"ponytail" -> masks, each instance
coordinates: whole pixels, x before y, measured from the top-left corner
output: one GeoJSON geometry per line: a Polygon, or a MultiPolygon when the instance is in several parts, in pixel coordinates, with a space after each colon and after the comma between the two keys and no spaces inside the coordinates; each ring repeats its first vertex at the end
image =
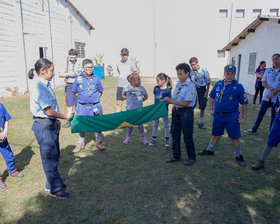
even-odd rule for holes
{"type": "Polygon", "coordinates": [[[33,79],[34,77],[34,68],[30,69],[28,73],[28,77],[29,79],[33,79]]]}
{"type": "Polygon", "coordinates": [[[41,58],[37,60],[34,66],[34,68],[30,69],[28,73],[28,77],[29,79],[33,79],[34,77],[34,69],[39,76],[40,73],[40,69],[44,69],[45,70],[49,69],[52,64],[53,66],[53,62],[50,61],[50,60],[43,58],[41,58]]]}
{"type": "Polygon", "coordinates": [[[159,73],[157,76],[158,78],[165,81],[168,88],[172,89],[172,82],[170,77],[164,73],[159,73]]]}

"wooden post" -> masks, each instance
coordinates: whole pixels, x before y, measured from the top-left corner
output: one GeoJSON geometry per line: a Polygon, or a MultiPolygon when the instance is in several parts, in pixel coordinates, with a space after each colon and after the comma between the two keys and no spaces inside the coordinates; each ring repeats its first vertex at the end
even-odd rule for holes
{"type": "MultiPolygon", "coordinates": [[[[65,84],[64,85],[65,89],[64,98],[63,110],[63,114],[65,114],[66,106],[66,96],[67,86],[67,82],[68,78],[66,76],[65,80],[65,84]]],[[[68,68],[69,60],[67,55],[66,71],[67,74],[68,72],[68,68]]],[[[62,120],[62,127],[64,124],[64,120],[62,120]]]]}

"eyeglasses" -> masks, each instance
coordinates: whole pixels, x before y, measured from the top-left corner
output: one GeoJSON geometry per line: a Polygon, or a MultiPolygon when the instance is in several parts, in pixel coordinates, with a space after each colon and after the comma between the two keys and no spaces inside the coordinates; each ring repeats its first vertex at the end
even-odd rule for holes
{"type": "Polygon", "coordinates": [[[85,69],[89,69],[87,70],[93,69],[93,67],[85,67],[85,69]]]}

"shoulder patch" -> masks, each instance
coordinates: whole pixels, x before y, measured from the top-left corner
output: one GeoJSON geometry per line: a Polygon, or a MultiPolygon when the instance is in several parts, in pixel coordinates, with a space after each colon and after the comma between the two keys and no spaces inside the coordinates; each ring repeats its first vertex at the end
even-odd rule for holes
{"type": "Polygon", "coordinates": [[[190,94],[193,95],[195,94],[194,91],[191,91],[190,94]]]}

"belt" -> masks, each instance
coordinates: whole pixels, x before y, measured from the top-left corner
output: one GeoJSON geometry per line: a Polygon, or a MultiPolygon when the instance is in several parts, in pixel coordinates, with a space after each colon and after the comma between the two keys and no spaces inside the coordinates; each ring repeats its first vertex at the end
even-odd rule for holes
{"type": "Polygon", "coordinates": [[[101,102],[93,103],[80,103],[79,101],[79,104],[87,106],[92,106],[100,103],[101,102]]]}
{"type": "Polygon", "coordinates": [[[178,111],[188,110],[192,110],[194,108],[190,107],[185,107],[181,108],[175,107],[173,108],[178,111]]]}
{"type": "Polygon", "coordinates": [[[196,86],[196,88],[199,88],[197,89],[202,88],[206,88],[206,86],[196,86]]]}
{"type": "Polygon", "coordinates": [[[46,118],[38,117],[33,116],[33,120],[36,122],[47,125],[52,125],[58,120],[56,119],[46,118]]]}

